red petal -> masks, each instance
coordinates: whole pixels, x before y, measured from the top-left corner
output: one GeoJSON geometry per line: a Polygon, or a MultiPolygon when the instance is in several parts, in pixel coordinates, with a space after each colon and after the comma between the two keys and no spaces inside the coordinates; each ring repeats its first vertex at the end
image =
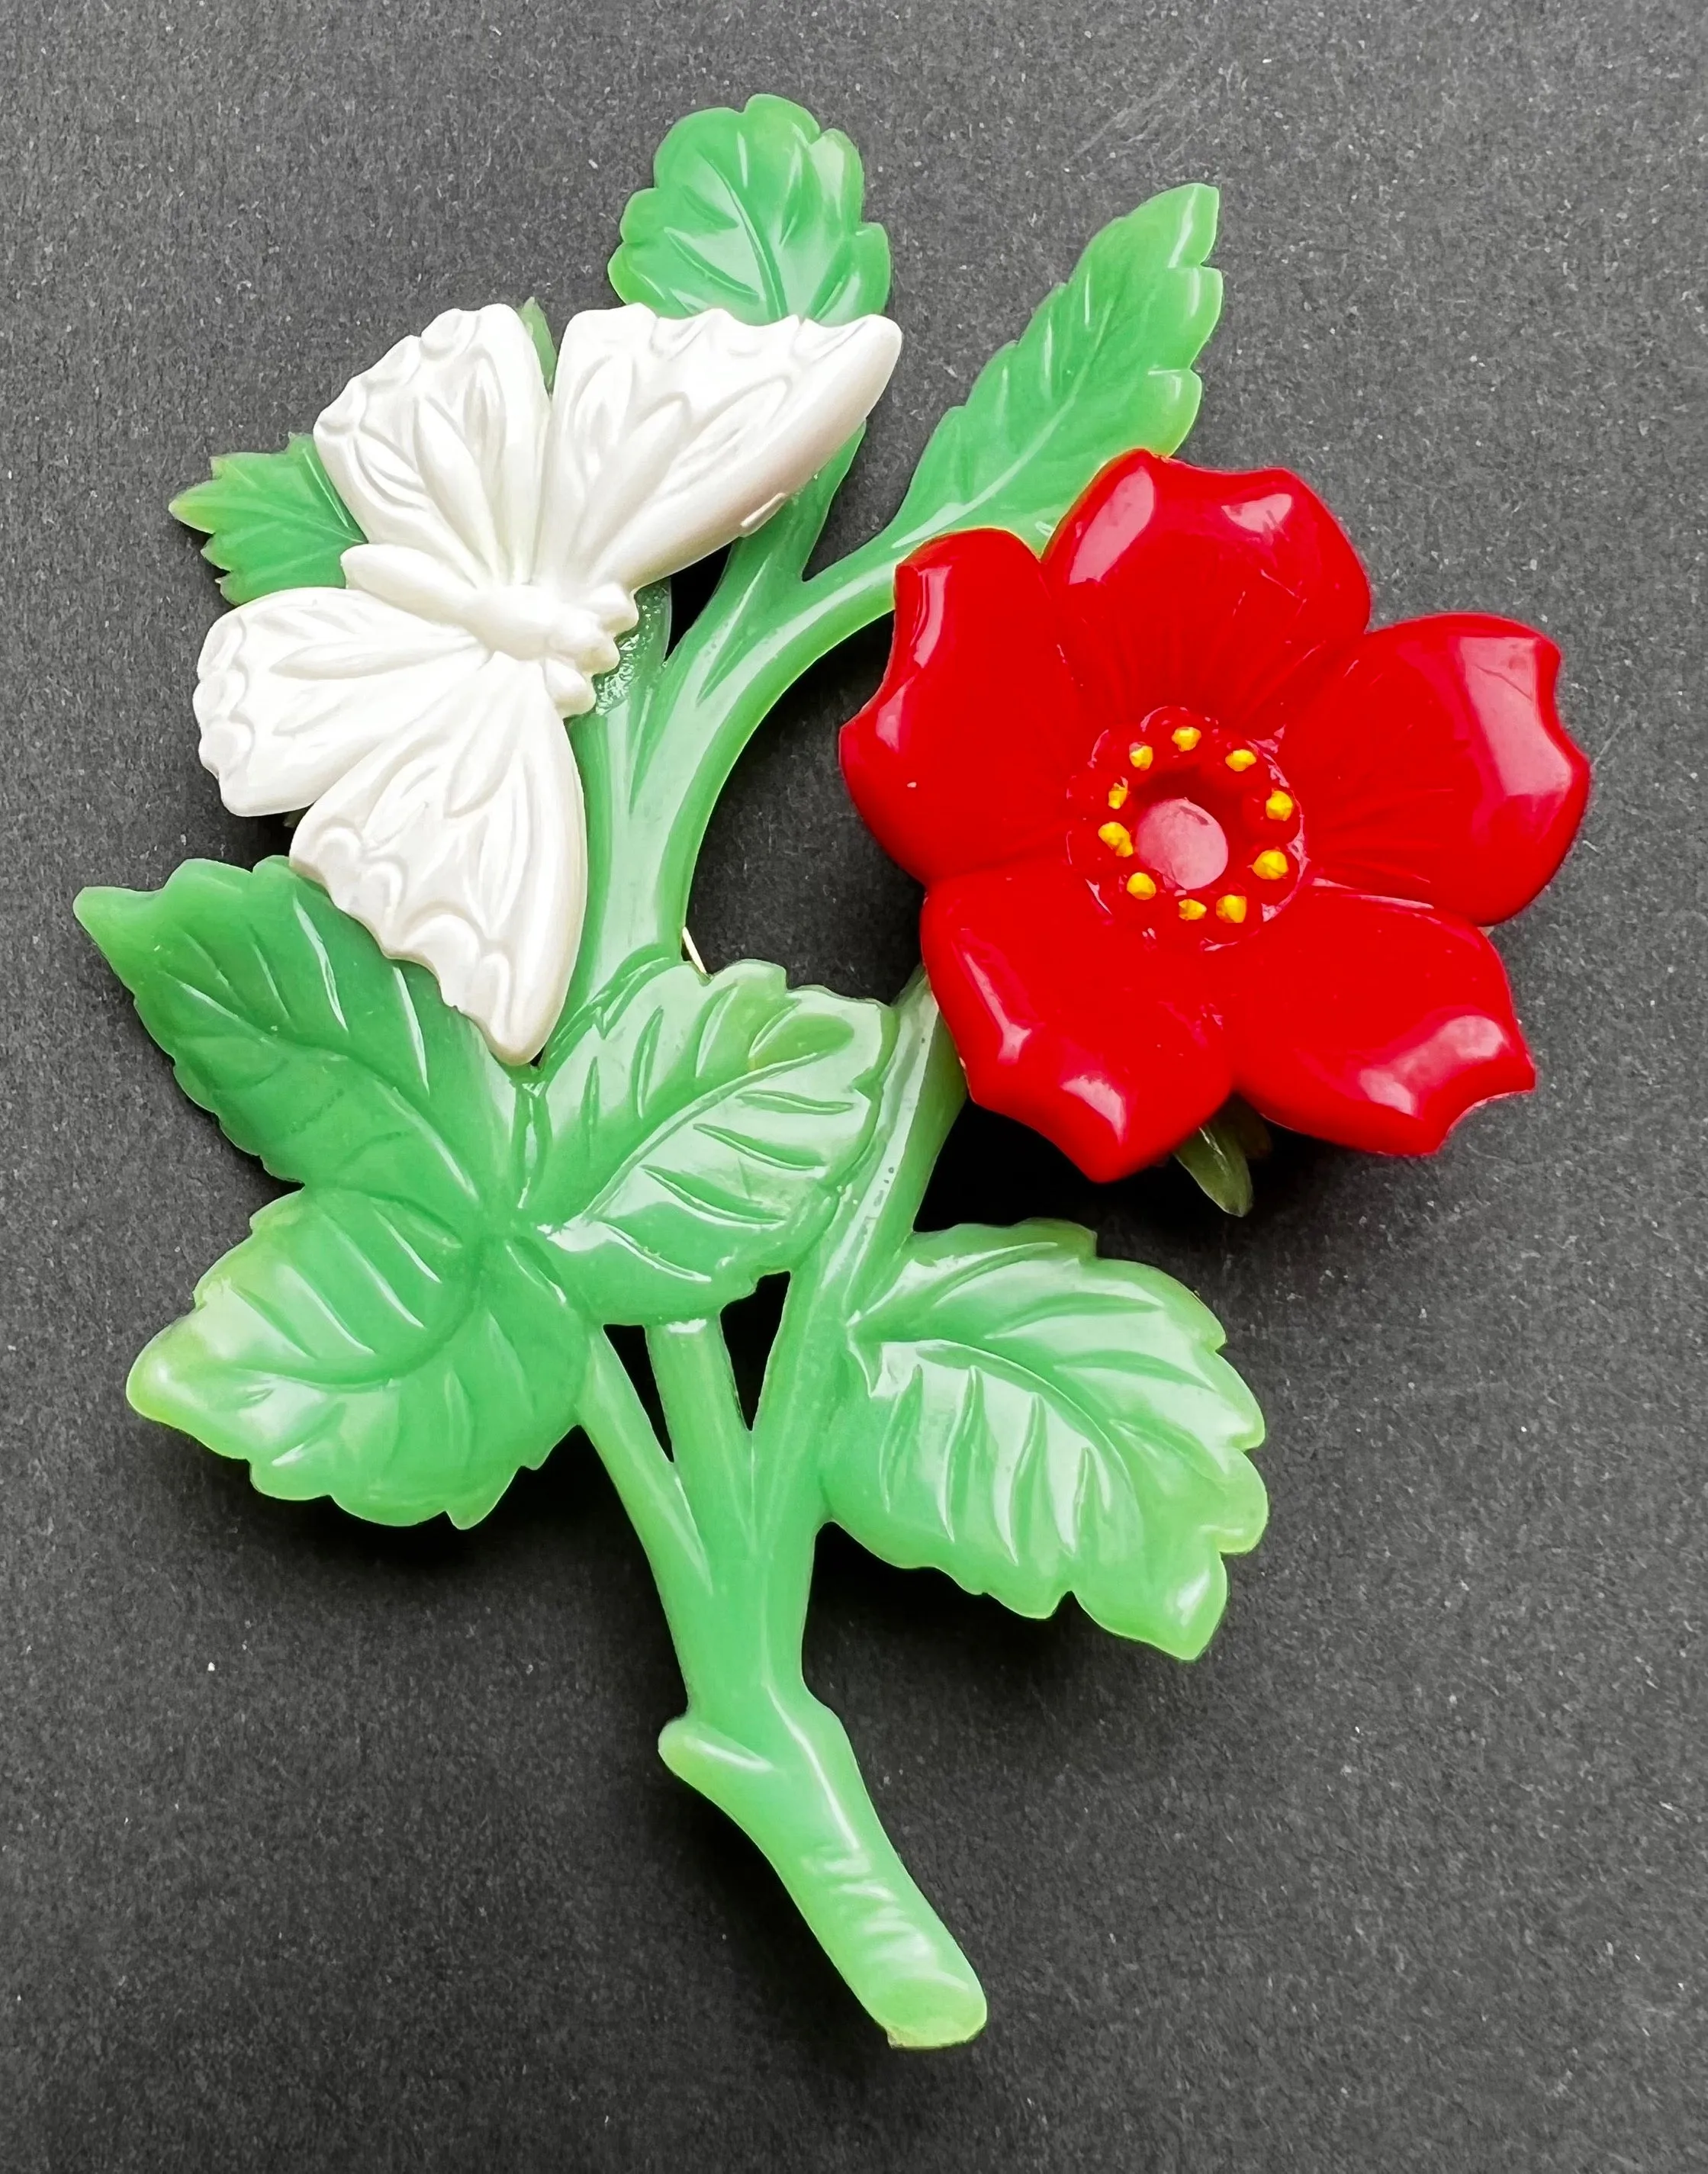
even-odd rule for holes
{"type": "Polygon", "coordinates": [[[1554,873],[1581,820],[1588,792],[1588,764],[1560,726],[1553,700],[1559,654],[1547,638],[1505,619],[1455,614],[1400,623],[1368,635],[1286,732],[1281,760],[1304,809],[1311,860],[1325,874],[1349,886],[1417,898],[1480,924],[1500,921],[1524,907],[1554,873]]]}
{"type": "Polygon", "coordinates": [[[1210,471],[1142,452],[1123,457],[1102,472],[1058,528],[1044,557],[1045,578],[1062,592],[1068,612],[1069,653],[1085,687],[1133,723],[1155,706],[1178,704],[1254,738],[1272,735],[1332,658],[1364,631],[1370,609],[1369,586],[1354,551],[1332,516],[1303,481],[1279,468],[1241,473],[1210,471]]]}
{"type": "Polygon", "coordinates": [[[932,887],[926,900],[921,942],[930,982],[961,1055],[974,1100],[1041,1131],[1095,1181],[1115,1178],[1165,1155],[1217,1110],[1230,1094],[1230,1073],[1220,1031],[1207,1005],[1202,965],[1192,955],[1159,951],[1117,927],[1066,864],[1050,859],[968,874],[932,887]]]}
{"type": "Polygon", "coordinates": [[[1505,969],[1480,931],[1422,907],[1322,886],[1305,890],[1255,940],[1229,946],[1222,957],[1224,1014],[1237,1090],[1274,1122],[1355,1148],[1389,1153],[1433,1153],[1460,1117],[1483,1101],[1533,1086],[1535,1069],[1514,1015],[1505,969]]]}
{"type": "Polygon", "coordinates": [[[842,730],[840,754],[847,786],[865,820],[892,857],[923,880],[1016,858],[1062,833],[1068,778],[1086,760],[1095,733],[1082,722],[1079,695],[1058,644],[1056,606],[1045,588],[1035,555],[1013,534],[990,530],[961,533],[923,548],[897,574],[895,635],[888,670],[877,695],[842,730]]]}

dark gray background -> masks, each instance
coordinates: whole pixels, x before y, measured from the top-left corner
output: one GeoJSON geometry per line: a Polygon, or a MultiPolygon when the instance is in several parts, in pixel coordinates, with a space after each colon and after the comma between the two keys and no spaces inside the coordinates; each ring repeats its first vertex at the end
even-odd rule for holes
{"type": "MultiPolygon", "coordinates": [[[[626,7],[577,0],[10,1],[0,29],[0,655],[4,657],[4,1420],[0,1459],[0,2165],[41,2169],[1043,2168],[1658,2174],[1708,2164],[1703,1340],[1705,808],[1703,732],[1705,30],[1698,0],[1324,0],[626,7]],[[794,95],[856,137],[894,244],[906,351],[838,522],[851,540],[888,512],[934,419],[1106,218],[1182,178],[1221,184],[1227,295],[1194,457],[1302,468],[1366,552],[1383,616],[1461,605],[1516,614],[1564,644],[1568,715],[1599,765],[1589,827],[1560,882],[1501,940],[1545,1076],[1537,1096],[1477,1116],[1435,1163],[1400,1165],[1286,1143],[1238,1227],[1165,1173],[1100,1192],[996,1122],[964,1124],[933,1212],[1072,1214],[1202,1291],[1268,1411],[1273,1522],[1208,1658],[1186,1668],[1062,1617],[1038,1627],[827,1540],[808,1647],[813,1679],[844,1715],[901,1847],[985,1977],[992,2027],[959,2055],[889,2054],[811,1948],[756,1857],[654,1758],[679,1688],[639,1552],[592,1457],[569,1447],[473,1534],[388,1534],[255,1496],[241,1473],[127,1412],[124,1371],[268,1189],[180,1095],[68,910],[84,881],[157,884],[186,852],[249,860],[276,841],[224,814],[195,757],[191,678],[215,591],[163,503],[218,448],[271,445],[441,306],[538,291],[554,316],[597,301],[621,208],[673,117],[764,88],[794,95]]],[[[850,652],[763,734],[718,818],[694,914],[713,960],[754,951],[846,991],[889,992],[911,962],[913,898],[840,796],[833,731],[880,668],[878,636],[850,652]]]]}

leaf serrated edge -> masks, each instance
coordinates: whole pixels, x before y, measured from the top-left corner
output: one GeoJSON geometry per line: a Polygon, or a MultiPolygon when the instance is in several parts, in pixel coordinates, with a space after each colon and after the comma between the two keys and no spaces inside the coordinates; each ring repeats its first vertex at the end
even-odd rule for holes
{"type": "MultiPolygon", "coordinates": [[[[1033,343],[1043,349],[1043,375],[1049,381],[1061,313],[1078,306],[1088,326],[1103,261],[1169,209],[1181,212],[1168,253],[1154,268],[1158,278],[1185,270],[1197,273],[1200,281],[1186,316],[1190,350],[1180,362],[1152,365],[1139,375],[1160,383],[1175,381],[1180,404],[1150,451],[1171,454],[1189,432],[1202,400],[1202,383],[1193,365],[1219,316],[1223,287],[1220,272],[1203,261],[1215,243],[1219,192],[1208,183],[1192,182],[1159,193],[1104,226],[1090,238],[1069,277],[1044,296],[1020,333],[991,354],[963,402],[945,411],[922,452],[902,503],[884,535],[924,538],[950,533],[995,499],[1039,456],[1039,449],[1062,428],[1064,405],[1059,397],[1047,403],[1045,424],[997,479],[970,492],[966,465],[987,426],[972,431],[969,423],[981,399],[1008,403],[1015,364],[1030,362],[1033,343]],[[927,479],[933,458],[946,458],[954,491],[941,500],[937,513],[922,514],[913,506],[916,489],[927,479]]],[[[1063,507],[1039,528],[1035,521],[1016,531],[1040,549],[1063,507]]]]}

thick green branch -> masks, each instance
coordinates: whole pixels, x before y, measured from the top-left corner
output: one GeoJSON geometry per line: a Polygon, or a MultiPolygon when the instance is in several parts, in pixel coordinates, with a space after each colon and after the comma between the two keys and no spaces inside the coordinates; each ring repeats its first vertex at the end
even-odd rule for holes
{"type": "Polygon", "coordinates": [[[886,1073],[868,1164],[859,1183],[848,1187],[828,1231],[792,1280],[754,1425],[757,1455],[768,1476],[781,1465],[808,1455],[819,1430],[828,1422],[840,1386],[840,1364],[848,1327],[868,1274],[880,1271],[911,1231],[936,1160],[965,1095],[964,1075],[924,975],[919,973],[895,1006],[899,1030],[886,1073]]]}
{"type": "Polygon", "coordinates": [[[715,805],[738,755],[777,701],[814,662],[889,608],[895,565],[918,538],[887,532],[807,581],[800,576],[859,442],[857,437],[763,530],[734,546],[714,596],[666,662],[662,630],[637,661],[619,700],[573,729],[586,794],[591,867],[590,906],[570,1001],[589,998],[636,950],[678,948],[700,850],[715,805]]]}
{"type": "Polygon", "coordinates": [[[845,1389],[848,1324],[865,1273],[890,1253],[911,1227],[934,1159],[962,1096],[959,1073],[922,980],[903,999],[877,1128],[828,1230],[796,1274],[770,1364],[759,1424],[750,1432],[743,1420],[721,1323],[710,1317],[649,1328],[646,1343],[676,1457],[668,1465],[611,1346],[603,1337],[589,1424],[640,1531],[660,1582],[688,1694],[688,1710],[659,1739],[665,1764],[736,1821],[767,1858],[835,1966],[895,2043],[923,2047],[959,2043],[983,2025],[985,1998],[969,1964],[888,1841],[840,1722],[806,1688],[802,1645],[817,1533],[825,1514],[814,1456],[835,1397],[845,1389]],[[689,1518],[696,1575],[684,1578],[680,1515],[689,1518]]]}
{"type": "MultiPolygon", "coordinates": [[[[911,1230],[934,1161],[965,1090],[922,978],[905,996],[874,1133],[824,1236],[792,1278],[755,1428],[745,1425],[720,1322],[710,1317],[651,1328],[646,1339],[675,1457],[667,1458],[617,1354],[602,1333],[590,1364],[581,1416],[635,1524],[657,1579],[688,1693],[688,1712],[661,1736],[664,1761],[739,1824],[767,1857],[836,1967],[894,2042],[919,2046],[958,2043],[982,2026],[986,2004],[974,1972],[889,1843],[840,1722],[806,1689],[801,1652],[817,1533],[825,1516],[815,1452],[846,1378],[848,1327],[868,1269],[887,1259],[911,1230]]],[[[576,975],[576,1000],[591,996],[636,950],[677,949],[697,857],[711,810],[738,754],[776,701],[813,662],[888,608],[900,542],[881,538],[808,583],[799,577],[853,447],[758,536],[735,548],[715,598],[667,663],[658,642],[603,716],[587,722],[576,744],[586,786],[595,906],[576,975]]]]}

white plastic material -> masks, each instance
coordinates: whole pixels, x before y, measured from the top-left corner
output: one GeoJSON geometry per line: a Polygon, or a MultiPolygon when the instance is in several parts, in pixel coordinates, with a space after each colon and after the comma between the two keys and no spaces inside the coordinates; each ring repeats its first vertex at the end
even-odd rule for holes
{"type": "Polygon", "coordinates": [[[592,708],[594,679],[617,663],[616,637],[636,622],[635,592],[759,526],[846,441],[883,391],[900,349],[900,330],[881,316],[831,327],[793,317],[753,327],[718,310],[675,320],[635,304],[570,319],[549,396],[527,328],[508,306],[447,311],[353,381],[317,421],[314,440],[335,486],[368,540],[343,554],[347,588],[284,590],[238,608],[215,625],[203,650],[196,700],[203,759],[236,814],[306,812],[292,836],[291,859],[368,927],[387,955],[424,963],[506,1062],[534,1057],[560,1011],[578,944],[586,895],[586,840],[580,778],[562,720],[592,708]]]}

